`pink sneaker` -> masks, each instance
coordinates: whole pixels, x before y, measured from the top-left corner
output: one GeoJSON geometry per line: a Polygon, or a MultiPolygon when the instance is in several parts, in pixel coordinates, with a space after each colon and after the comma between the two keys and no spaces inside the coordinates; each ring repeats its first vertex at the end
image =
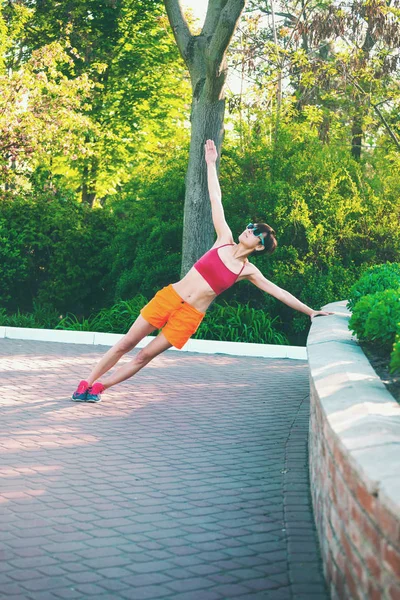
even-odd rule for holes
{"type": "Polygon", "coordinates": [[[104,385],[100,382],[96,382],[88,389],[86,397],[86,401],[89,402],[100,402],[101,400],[101,394],[105,389],[104,385]]]}
{"type": "Polygon", "coordinates": [[[88,383],[84,380],[82,380],[79,384],[77,389],[76,390],[72,395],[72,400],[75,401],[86,401],[87,397],[87,394],[89,387],[88,383]]]}

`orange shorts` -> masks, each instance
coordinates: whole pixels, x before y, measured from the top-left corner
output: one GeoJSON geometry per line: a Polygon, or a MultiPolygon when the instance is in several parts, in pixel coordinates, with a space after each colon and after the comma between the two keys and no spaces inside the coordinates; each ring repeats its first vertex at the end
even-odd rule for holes
{"type": "Polygon", "coordinates": [[[158,291],[151,301],[140,311],[143,318],[158,329],[163,328],[162,331],[167,340],[176,348],[181,349],[188,340],[198,328],[205,314],[199,311],[181,298],[171,284],[158,291]]]}

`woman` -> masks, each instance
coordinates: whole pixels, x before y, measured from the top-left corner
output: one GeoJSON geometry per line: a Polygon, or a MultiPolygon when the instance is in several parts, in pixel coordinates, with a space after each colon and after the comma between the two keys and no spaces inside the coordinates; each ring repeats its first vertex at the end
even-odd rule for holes
{"type": "Polygon", "coordinates": [[[197,329],[201,322],[207,309],[216,296],[237,282],[246,279],[258,287],[294,309],[307,314],[312,318],[318,315],[327,315],[332,313],[312,310],[289,293],[266,279],[258,269],[248,261],[248,257],[256,252],[272,253],[276,248],[277,244],[274,231],[268,224],[249,224],[239,237],[239,244],[234,242],[231,230],[225,220],[216,168],[217,151],[213,140],[207,140],[205,147],[205,159],[207,164],[208,186],[212,210],[212,217],[217,236],[217,240],[211,249],[197,261],[183,279],[160,290],[150,302],[141,310],[141,314],[124,337],[108,351],[91,372],[87,380],[81,381],[71,398],[75,401],[100,402],[103,391],[133,376],[155,357],[172,346],[180,349],[197,329]],[[161,328],[164,328],[147,346],[139,351],[130,362],[125,364],[105,379],[97,381],[114,366],[122,356],[133,349],[142,338],[161,328]]]}

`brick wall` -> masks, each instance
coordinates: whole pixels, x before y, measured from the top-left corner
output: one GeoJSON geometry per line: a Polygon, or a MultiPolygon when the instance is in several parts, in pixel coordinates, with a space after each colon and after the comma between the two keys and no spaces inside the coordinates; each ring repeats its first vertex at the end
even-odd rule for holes
{"type": "MultiPolygon", "coordinates": [[[[311,489],[315,519],[321,547],[325,576],[330,588],[332,600],[400,600],[400,515],[391,509],[379,493],[379,489],[368,489],[362,473],[341,441],[339,434],[333,431],[311,377],[310,385],[311,393],[311,411],[309,441],[309,452],[311,489]]],[[[395,445],[394,451],[399,452],[399,446],[395,445]]]]}

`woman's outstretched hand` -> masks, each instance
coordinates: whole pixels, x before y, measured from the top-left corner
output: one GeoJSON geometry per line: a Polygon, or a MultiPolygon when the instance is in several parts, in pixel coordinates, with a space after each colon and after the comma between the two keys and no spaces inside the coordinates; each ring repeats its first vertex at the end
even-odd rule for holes
{"type": "Polygon", "coordinates": [[[313,311],[310,315],[311,321],[314,317],[319,316],[327,316],[335,314],[336,313],[324,311],[313,311]]]}
{"type": "Polygon", "coordinates": [[[216,161],[218,156],[217,150],[214,141],[210,139],[206,141],[205,148],[205,159],[207,164],[215,164],[216,161]]]}

